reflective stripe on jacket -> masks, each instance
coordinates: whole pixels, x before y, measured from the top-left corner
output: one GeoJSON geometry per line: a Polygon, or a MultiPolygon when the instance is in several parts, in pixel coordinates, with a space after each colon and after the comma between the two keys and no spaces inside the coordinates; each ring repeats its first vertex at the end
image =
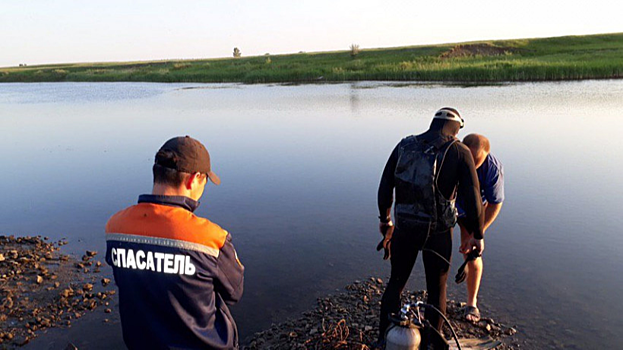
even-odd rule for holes
{"type": "Polygon", "coordinates": [[[191,212],[197,204],[188,198],[143,195],[138,204],[121,211],[111,217],[106,226],[107,251],[106,262],[113,267],[115,281],[119,289],[120,311],[124,340],[129,349],[230,349],[238,347],[238,338],[236,325],[227,306],[238,301],[242,295],[244,267],[239,261],[228,232],[206,219],[198,217],[191,212]]]}

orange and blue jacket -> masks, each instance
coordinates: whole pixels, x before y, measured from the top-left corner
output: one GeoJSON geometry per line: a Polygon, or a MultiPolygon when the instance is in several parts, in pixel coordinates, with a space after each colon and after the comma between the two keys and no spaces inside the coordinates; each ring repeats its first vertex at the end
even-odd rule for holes
{"type": "Polygon", "coordinates": [[[105,260],[113,268],[114,278],[119,290],[119,305],[124,341],[129,349],[238,349],[238,337],[236,324],[227,306],[236,303],[242,296],[244,268],[238,258],[229,233],[210,221],[192,214],[199,203],[187,197],[173,196],[141,195],[139,203],[117,213],[110,218],[106,226],[107,251],[105,260]]]}

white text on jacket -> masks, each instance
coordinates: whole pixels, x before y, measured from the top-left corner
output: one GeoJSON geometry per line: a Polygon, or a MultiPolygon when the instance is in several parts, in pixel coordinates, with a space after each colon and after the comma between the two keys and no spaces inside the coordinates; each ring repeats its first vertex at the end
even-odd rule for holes
{"type": "Polygon", "coordinates": [[[194,275],[196,271],[195,267],[190,261],[190,256],[175,254],[168,254],[164,253],[139,250],[135,251],[131,249],[115,248],[111,248],[111,259],[114,266],[122,268],[127,268],[143,270],[148,270],[156,272],[161,272],[169,274],[177,274],[194,275]]]}

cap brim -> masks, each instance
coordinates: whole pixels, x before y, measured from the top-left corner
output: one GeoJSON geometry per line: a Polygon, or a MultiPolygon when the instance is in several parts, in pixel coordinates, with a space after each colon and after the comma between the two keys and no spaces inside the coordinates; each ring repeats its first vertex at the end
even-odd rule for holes
{"type": "Polygon", "coordinates": [[[220,185],[220,178],[213,172],[211,171],[207,174],[211,182],[212,182],[216,185],[220,185]]]}

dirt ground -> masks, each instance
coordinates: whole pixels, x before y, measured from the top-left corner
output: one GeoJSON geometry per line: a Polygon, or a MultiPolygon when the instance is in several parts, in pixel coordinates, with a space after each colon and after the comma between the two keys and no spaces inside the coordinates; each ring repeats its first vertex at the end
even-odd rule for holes
{"type": "Polygon", "coordinates": [[[439,57],[444,58],[457,58],[479,56],[499,56],[511,54],[516,53],[518,49],[507,47],[500,47],[489,44],[484,43],[482,44],[474,44],[458,45],[448,51],[445,52],[439,57]]]}

